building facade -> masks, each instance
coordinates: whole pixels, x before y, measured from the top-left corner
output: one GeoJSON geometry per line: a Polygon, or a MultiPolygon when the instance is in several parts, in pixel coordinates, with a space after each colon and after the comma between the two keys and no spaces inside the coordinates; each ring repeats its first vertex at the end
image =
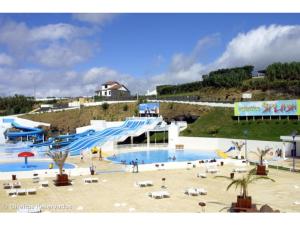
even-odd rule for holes
{"type": "Polygon", "coordinates": [[[124,85],[119,83],[115,81],[109,81],[101,85],[101,88],[95,92],[97,97],[98,96],[99,96],[110,99],[122,99],[128,97],[130,97],[130,91],[124,85]]]}

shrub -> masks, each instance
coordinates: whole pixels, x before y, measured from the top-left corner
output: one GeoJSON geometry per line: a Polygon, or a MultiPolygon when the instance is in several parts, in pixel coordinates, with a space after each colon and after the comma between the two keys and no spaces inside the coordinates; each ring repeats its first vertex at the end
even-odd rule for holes
{"type": "Polygon", "coordinates": [[[128,105],[127,104],[123,106],[123,111],[128,111],[128,105]]]}
{"type": "Polygon", "coordinates": [[[101,106],[104,111],[107,111],[109,107],[109,104],[105,102],[105,104],[104,102],[101,106]]]}

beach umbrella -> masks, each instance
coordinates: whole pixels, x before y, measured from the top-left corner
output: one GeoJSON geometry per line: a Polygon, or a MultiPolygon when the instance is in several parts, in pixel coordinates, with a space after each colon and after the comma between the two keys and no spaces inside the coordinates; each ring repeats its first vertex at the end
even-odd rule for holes
{"type": "Polygon", "coordinates": [[[18,154],[18,157],[24,157],[25,159],[25,165],[27,166],[28,161],[27,158],[29,157],[33,157],[34,155],[34,153],[30,152],[22,152],[18,154]]]}

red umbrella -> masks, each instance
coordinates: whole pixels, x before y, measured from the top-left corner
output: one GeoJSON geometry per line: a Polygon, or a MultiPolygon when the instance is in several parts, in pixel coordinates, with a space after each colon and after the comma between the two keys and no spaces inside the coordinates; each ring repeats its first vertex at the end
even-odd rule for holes
{"type": "Polygon", "coordinates": [[[27,158],[29,157],[33,157],[34,155],[34,153],[30,152],[22,152],[18,154],[18,157],[24,157],[25,159],[25,165],[27,165],[27,158]]]}

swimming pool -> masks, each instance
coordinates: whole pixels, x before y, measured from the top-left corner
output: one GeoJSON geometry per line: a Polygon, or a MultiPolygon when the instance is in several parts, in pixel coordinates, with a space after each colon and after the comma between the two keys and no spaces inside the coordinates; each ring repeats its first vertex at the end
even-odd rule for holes
{"type": "Polygon", "coordinates": [[[119,163],[130,164],[131,161],[136,161],[137,158],[139,164],[161,163],[162,162],[178,162],[191,161],[202,160],[217,159],[219,158],[215,152],[209,151],[182,150],[178,151],[170,150],[153,150],[149,151],[143,151],[131,152],[116,154],[118,155],[108,157],[107,159],[112,161],[116,163],[119,163]]]}
{"type": "MultiPolygon", "coordinates": [[[[52,161],[30,161],[26,167],[24,163],[25,162],[16,162],[4,163],[0,163],[0,172],[5,172],[20,171],[24,171],[41,170],[48,169],[51,162],[52,161]]],[[[64,169],[71,169],[76,167],[72,164],[66,163],[64,165],[64,169]]],[[[57,167],[54,163],[54,169],[57,169],[57,167]]]]}

